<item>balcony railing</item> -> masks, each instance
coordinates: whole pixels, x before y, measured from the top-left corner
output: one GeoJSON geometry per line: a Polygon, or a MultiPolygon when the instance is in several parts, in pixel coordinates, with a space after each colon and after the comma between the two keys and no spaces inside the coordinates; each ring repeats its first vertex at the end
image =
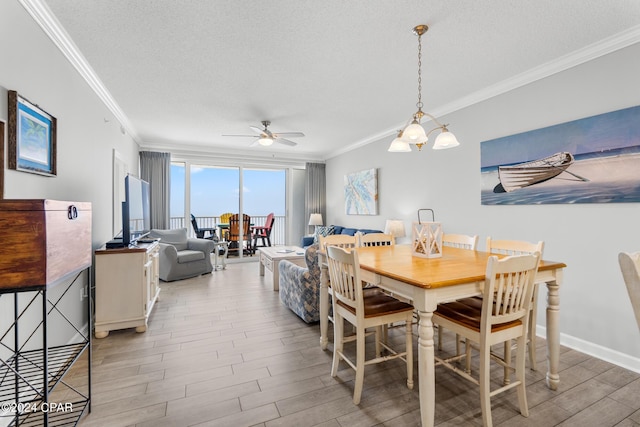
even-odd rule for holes
{"type": "MultiPolygon", "coordinates": [[[[274,216],[274,223],[270,238],[272,245],[285,245],[286,241],[285,230],[285,216],[274,216]]],[[[196,218],[199,228],[216,228],[221,222],[219,216],[207,217],[202,217],[198,216],[196,218]]],[[[170,217],[170,229],[183,228],[187,228],[190,236],[195,237],[191,224],[185,225],[183,217],[170,217]]],[[[264,226],[268,215],[257,215],[255,216],[251,216],[251,223],[255,226],[264,226]]],[[[220,236],[219,231],[217,236],[220,236]]]]}

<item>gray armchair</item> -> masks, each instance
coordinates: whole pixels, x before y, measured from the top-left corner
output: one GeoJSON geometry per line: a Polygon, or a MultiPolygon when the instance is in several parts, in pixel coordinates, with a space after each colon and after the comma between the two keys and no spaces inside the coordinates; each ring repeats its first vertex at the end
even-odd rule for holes
{"type": "Polygon", "coordinates": [[[161,280],[168,282],[197,276],[203,274],[210,273],[213,269],[211,261],[211,255],[215,246],[214,242],[204,239],[188,238],[186,228],[168,230],[152,229],[148,237],[160,239],[159,270],[159,276],[161,280]]]}

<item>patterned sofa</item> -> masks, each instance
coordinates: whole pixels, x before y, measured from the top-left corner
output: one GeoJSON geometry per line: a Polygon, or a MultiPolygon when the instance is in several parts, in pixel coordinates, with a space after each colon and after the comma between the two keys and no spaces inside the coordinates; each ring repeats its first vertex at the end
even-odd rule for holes
{"type": "Polygon", "coordinates": [[[307,267],[301,267],[286,260],[279,262],[279,292],[281,301],[305,322],[310,323],[319,321],[319,302],[320,280],[320,270],[317,253],[319,245],[315,244],[308,247],[305,251],[305,259],[307,267]]]}

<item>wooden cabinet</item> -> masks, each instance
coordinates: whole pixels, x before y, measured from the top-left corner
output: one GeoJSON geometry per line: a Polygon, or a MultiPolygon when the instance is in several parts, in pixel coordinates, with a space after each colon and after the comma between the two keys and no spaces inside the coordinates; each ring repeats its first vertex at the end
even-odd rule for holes
{"type": "Polygon", "coordinates": [[[140,244],[136,247],[112,249],[101,248],[95,252],[95,338],[105,338],[111,330],[130,328],[136,328],[136,332],[145,332],[147,327],[148,319],[159,293],[159,244],[155,242],[147,244],[140,244]]]}
{"type": "Polygon", "coordinates": [[[26,287],[50,284],[73,271],[84,269],[91,265],[91,204],[86,202],[74,202],[40,199],[0,200],[0,228],[2,232],[2,243],[0,247],[0,288],[26,287]]]}
{"type": "Polygon", "coordinates": [[[0,200],[0,225],[3,235],[0,250],[0,333],[2,340],[0,358],[0,424],[19,425],[75,425],[84,412],[91,409],[91,303],[86,291],[90,288],[91,244],[91,204],[84,202],[70,202],[40,199],[39,200],[0,200]],[[87,357],[85,384],[74,384],[78,376],[65,377],[72,365],[82,356],[87,357]]]}

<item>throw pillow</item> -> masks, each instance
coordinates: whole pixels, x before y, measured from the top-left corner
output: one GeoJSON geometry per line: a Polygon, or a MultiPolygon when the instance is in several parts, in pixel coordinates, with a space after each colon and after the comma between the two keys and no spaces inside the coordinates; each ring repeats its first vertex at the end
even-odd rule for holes
{"type": "Polygon", "coordinates": [[[319,237],[320,235],[324,237],[334,234],[334,228],[333,224],[328,226],[317,226],[316,231],[314,235],[314,243],[318,243],[319,241],[319,237]]]}

